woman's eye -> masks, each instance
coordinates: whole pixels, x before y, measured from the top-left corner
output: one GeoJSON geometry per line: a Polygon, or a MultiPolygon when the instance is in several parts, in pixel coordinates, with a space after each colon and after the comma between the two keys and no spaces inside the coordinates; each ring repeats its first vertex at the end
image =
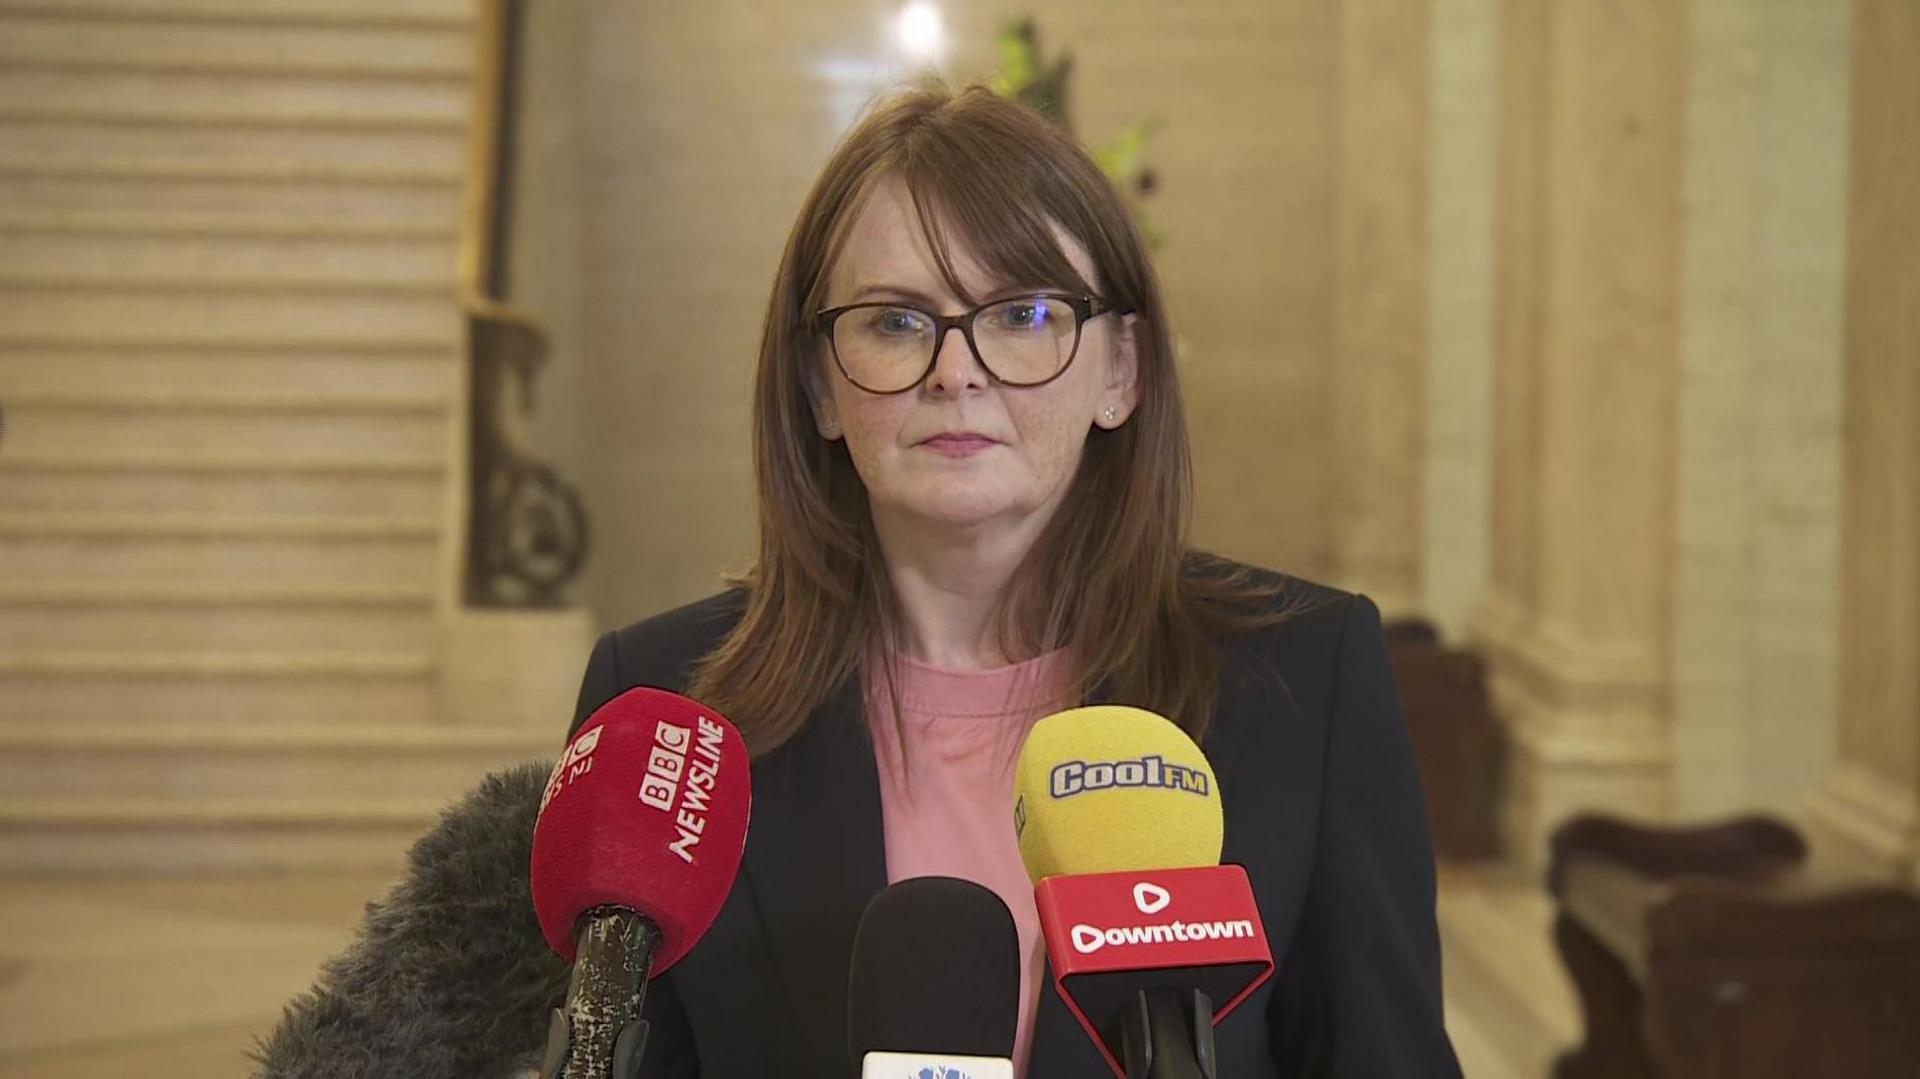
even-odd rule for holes
{"type": "Polygon", "coordinates": [[[1035,329],[1045,327],[1051,319],[1046,300],[1011,302],[1000,309],[997,320],[1002,326],[1011,329],[1035,329]]]}
{"type": "Polygon", "coordinates": [[[904,309],[879,309],[872,318],[872,326],[878,332],[888,335],[916,335],[924,330],[925,320],[918,312],[904,309]]]}

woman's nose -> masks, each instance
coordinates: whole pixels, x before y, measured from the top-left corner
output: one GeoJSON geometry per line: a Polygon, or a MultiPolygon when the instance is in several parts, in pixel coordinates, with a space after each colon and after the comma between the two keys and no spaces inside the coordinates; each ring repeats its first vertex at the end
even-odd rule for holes
{"type": "Polygon", "coordinates": [[[991,377],[976,355],[960,326],[950,326],[937,344],[935,360],[926,383],[928,389],[954,394],[973,387],[984,387],[991,377]]]}

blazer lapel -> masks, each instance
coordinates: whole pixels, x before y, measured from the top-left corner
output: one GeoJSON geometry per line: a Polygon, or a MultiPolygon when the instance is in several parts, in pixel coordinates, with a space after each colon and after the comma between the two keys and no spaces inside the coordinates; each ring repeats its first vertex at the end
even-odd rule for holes
{"type": "Polygon", "coordinates": [[[852,942],[866,902],[887,884],[877,768],[859,704],[858,679],[853,678],[815,714],[794,740],[754,765],[752,823],[743,863],[747,882],[763,922],[784,999],[814,1075],[833,1079],[853,1073],[847,1050],[847,998],[852,942]]]}

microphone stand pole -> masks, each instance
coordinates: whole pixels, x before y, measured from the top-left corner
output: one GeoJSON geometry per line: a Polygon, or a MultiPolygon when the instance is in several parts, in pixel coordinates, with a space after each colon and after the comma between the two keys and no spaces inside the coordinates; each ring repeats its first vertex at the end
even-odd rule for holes
{"type": "Polygon", "coordinates": [[[564,1009],[556,1009],[551,1020],[542,1074],[543,1079],[635,1079],[649,1027],[639,1018],[652,958],[661,940],[661,930],[650,918],[627,908],[606,905],[585,912],[577,924],[577,949],[564,1009]],[[635,1017],[623,1026],[617,1020],[625,1014],[635,1017]]]}
{"type": "Polygon", "coordinates": [[[1138,990],[1121,1016],[1121,1042],[1127,1079],[1218,1079],[1210,1000],[1203,991],[1156,988],[1138,990]]]}

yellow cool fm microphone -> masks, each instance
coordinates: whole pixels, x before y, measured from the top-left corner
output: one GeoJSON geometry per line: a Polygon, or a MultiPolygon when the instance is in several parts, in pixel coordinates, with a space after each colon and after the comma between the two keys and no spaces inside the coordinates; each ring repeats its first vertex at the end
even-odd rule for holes
{"type": "Polygon", "coordinates": [[[1140,708],[1095,705],[1057,713],[1039,720],[1027,739],[1016,768],[1015,822],[1021,855],[1035,889],[1038,911],[1056,988],[1116,1075],[1126,1079],[1217,1079],[1212,1028],[1271,975],[1274,966],[1246,873],[1239,865],[1219,865],[1225,824],[1217,779],[1200,747],[1168,719],[1140,708]]]}

